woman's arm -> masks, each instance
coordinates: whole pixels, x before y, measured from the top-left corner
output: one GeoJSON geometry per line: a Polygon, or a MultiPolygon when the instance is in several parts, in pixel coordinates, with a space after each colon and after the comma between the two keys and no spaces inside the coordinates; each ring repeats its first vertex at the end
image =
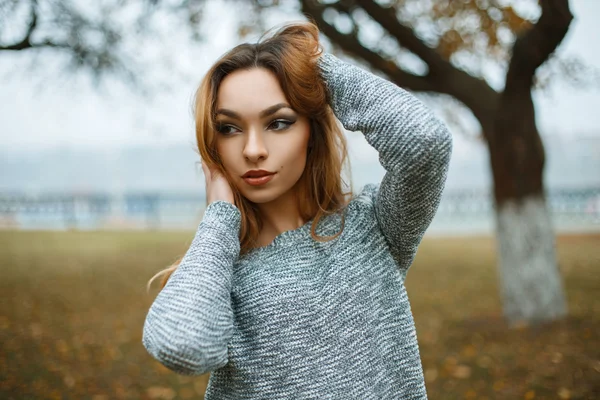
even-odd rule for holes
{"type": "Polygon", "coordinates": [[[225,201],[216,201],[208,205],[191,244],[182,260],[154,301],[147,315],[143,330],[143,345],[152,356],[168,368],[182,375],[199,375],[224,366],[228,360],[228,350],[227,345],[233,333],[233,313],[230,300],[233,264],[239,255],[240,250],[239,233],[241,218],[240,210],[232,204],[225,201]]]}
{"type": "Polygon", "coordinates": [[[378,190],[373,193],[376,214],[379,225],[397,262],[402,269],[409,269],[418,246],[438,207],[446,179],[452,148],[452,137],[446,126],[423,103],[410,93],[394,84],[363,69],[345,62],[329,53],[323,53],[318,62],[330,94],[330,104],[336,116],[347,130],[363,132],[368,143],[378,151],[380,164],[387,170],[378,190]]]}

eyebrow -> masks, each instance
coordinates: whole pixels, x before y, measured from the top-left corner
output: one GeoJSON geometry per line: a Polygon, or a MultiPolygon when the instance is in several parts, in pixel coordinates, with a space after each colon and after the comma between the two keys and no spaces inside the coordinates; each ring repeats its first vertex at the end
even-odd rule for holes
{"type": "MultiPolygon", "coordinates": [[[[288,108],[293,109],[286,103],[279,103],[265,109],[259,113],[259,117],[262,118],[273,114],[282,108],[288,108]]],[[[235,112],[231,110],[221,108],[217,110],[215,115],[222,114],[227,116],[231,118],[241,120],[240,115],[235,112]]]]}

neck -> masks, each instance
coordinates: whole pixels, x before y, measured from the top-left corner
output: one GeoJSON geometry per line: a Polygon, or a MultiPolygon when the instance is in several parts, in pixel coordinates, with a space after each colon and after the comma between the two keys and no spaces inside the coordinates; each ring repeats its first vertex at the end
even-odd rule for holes
{"type": "Polygon", "coordinates": [[[302,226],[306,223],[301,216],[298,205],[295,190],[292,189],[276,199],[268,203],[263,203],[258,205],[261,220],[263,225],[258,240],[258,245],[263,246],[271,243],[274,238],[285,231],[294,230],[302,226]]]}

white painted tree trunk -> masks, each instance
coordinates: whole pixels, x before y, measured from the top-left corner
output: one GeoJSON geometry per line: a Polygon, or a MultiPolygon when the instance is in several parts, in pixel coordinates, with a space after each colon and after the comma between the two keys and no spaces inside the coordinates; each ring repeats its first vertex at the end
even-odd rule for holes
{"type": "Polygon", "coordinates": [[[511,325],[532,323],[560,318],[566,314],[567,310],[562,281],[557,264],[554,232],[544,197],[540,196],[531,196],[518,202],[513,200],[505,201],[497,207],[496,217],[500,283],[505,317],[511,325]]]}

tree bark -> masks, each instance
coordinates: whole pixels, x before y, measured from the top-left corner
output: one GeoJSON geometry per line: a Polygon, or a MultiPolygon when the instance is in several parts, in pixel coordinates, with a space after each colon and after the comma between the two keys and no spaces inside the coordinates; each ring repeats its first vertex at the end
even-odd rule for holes
{"type": "Polygon", "coordinates": [[[535,121],[535,111],[531,91],[534,72],[542,64],[561,42],[565,35],[572,19],[567,0],[542,0],[542,15],[535,26],[516,40],[507,75],[505,88],[500,97],[494,121],[492,134],[487,135],[494,186],[494,194],[496,213],[499,272],[505,316],[510,324],[525,322],[533,323],[562,317],[568,312],[556,257],[554,232],[546,203],[543,181],[545,158],[544,148],[535,121]]]}
{"type": "Polygon", "coordinates": [[[528,323],[534,323],[561,318],[566,315],[567,309],[560,275],[557,267],[554,237],[549,214],[543,195],[532,195],[518,200],[504,201],[496,210],[499,275],[504,314],[509,324],[513,326],[528,323]]]}
{"type": "Polygon", "coordinates": [[[504,314],[509,324],[533,323],[561,318],[568,312],[556,258],[554,232],[543,188],[544,149],[535,124],[535,114],[530,90],[518,96],[503,93],[497,114],[493,138],[489,143],[491,165],[493,176],[496,213],[499,274],[504,314]]]}

